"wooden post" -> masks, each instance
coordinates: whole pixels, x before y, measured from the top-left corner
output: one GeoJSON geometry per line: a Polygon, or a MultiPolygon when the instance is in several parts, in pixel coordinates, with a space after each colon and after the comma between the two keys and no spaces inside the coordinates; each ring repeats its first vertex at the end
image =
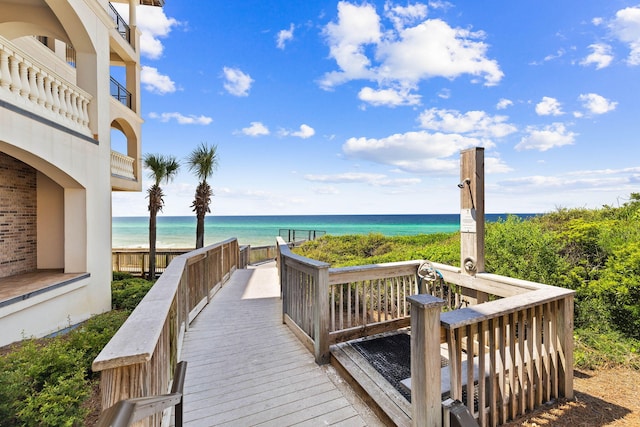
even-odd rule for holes
{"type": "Polygon", "coordinates": [[[477,147],[461,152],[460,194],[461,212],[461,269],[464,274],[473,275],[484,270],[484,233],[485,217],[484,184],[484,148],[477,147]]]}
{"type": "Polygon", "coordinates": [[[316,268],[317,273],[315,286],[314,307],[314,341],[315,359],[317,364],[325,364],[330,362],[329,339],[329,276],[328,270],[329,265],[316,268]]]}
{"type": "Polygon", "coordinates": [[[574,294],[565,296],[560,302],[558,321],[558,344],[561,350],[558,377],[559,375],[559,389],[560,395],[568,399],[574,398],[573,381],[573,372],[574,360],[573,355],[574,343],[573,339],[574,303],[574,294]]]}
{"type": "MultiPolygon", "coordinates": [[[[484,148],[478,147],[461,151],[460,180],[458,186],[460,190],[460,204],[461,256],[460,261],[462,274],[474,276],[478,273],[484,272],[485,203],[484,198],[484,148]]],[[[485,302],[489,299],[486,294],[479,292],[463,292],[469,303],[473,305],[485,302]]]]}
{"type": "Polygon", "coordinates": [[[412,426],[423,426],[438,427],[442,426],[441,387],[440,330],[440,315],[442,307],[445,303],[442,299],[428,295],[421,294],[406,297],[411,304],[411,388],[412,410],[412,426]]]}

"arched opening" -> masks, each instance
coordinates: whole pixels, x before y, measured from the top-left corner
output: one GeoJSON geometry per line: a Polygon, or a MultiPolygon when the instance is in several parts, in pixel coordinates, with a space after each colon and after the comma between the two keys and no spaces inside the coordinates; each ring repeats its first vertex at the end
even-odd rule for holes
{"type": "Polygon", "coordinates": [[[87,268],[86,249],[86,190],[68,175],[44,160],[24,151],[0,142],[0,239],[5,249],[0,254],[0,278],[43,270],[54,270],[65,273],[85,272],[87,268]]]}

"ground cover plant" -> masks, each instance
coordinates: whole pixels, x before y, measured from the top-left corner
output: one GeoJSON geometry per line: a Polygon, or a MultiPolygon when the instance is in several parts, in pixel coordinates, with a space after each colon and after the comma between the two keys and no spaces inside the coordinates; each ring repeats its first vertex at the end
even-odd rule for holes
{"type": "Polygon", "coordinates": [[[0,355],[0,427],[19,426],[69,426],[92,425],[87,419],[95,419],[99,406],[99,400],[95,398],[99,375],[91,370],[91,363],[126,319],[132,310],[152,286],[151,282],[119,274],[112,283],[112,302],[115,310],[93,317],[64,335],[36,340],[30,339],[3,349],[0,355]]]}

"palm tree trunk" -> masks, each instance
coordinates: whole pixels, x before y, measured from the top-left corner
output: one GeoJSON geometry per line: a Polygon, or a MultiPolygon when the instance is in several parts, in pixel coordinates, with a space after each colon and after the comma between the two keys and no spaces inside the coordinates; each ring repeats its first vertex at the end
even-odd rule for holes
{"type": "Polygon", "coordinates": [[[156,217],[157,213],[152,210],[150,213],[149,226],[149,265],[148,280],[155,280],[156,258],[156,217]]]}
{"type": "Polygon", "coordinates": [[[198,212],[197,215],[196,239],[196,249],[202,248],[204,245],[205,221],[205,217],[204,212],[202,213],[198,212]]]}

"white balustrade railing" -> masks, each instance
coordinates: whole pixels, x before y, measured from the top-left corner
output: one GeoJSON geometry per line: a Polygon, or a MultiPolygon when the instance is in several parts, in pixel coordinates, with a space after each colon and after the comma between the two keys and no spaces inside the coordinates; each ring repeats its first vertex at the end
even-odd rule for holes
{"type": "Polygon", "coordinates": [[[134,158],[125,155],[115,151],[111,151],[111,174],[121,177],[134,180],[136,179],[134,172],[134,158]]]}
{"type": "Polygon", "coordinates": [[[0,36],[0,98],[22,108],[59,123],[88,134],[89,117],[88,108],[92,98],[88,93],[62,78],[49,68],[39,62],[4,38],[0,36]]]}

